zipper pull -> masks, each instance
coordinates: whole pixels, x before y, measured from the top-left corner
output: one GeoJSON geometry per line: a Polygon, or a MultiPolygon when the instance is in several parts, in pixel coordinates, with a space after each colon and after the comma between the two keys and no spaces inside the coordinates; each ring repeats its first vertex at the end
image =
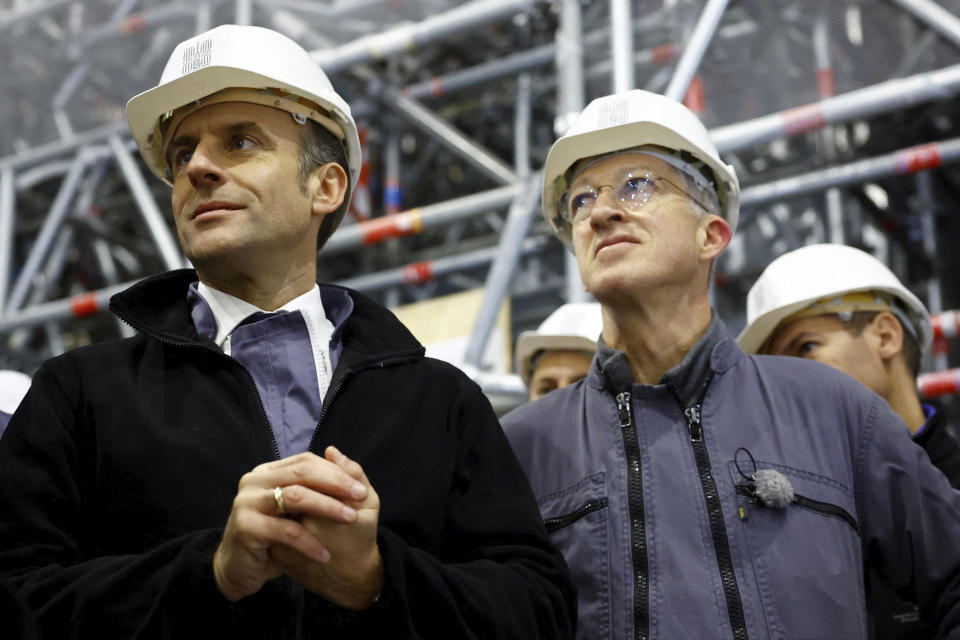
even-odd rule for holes
{"type": "Polygon", "coordinates": [[[691,441],[698,442],[702,440],[703,434],[701,415],[701,405],[697,404],[686,409],[684,412],[686,416],[688,425],[688,429],[691,441]]]}
{"type": "Polygon", "coordinates": [[[617,394],[616,399],[618,414],[621,428],[625,428],[630,427],[632,423],[631,412],[631,396],[630,392],[624,392],[617,394]]]}

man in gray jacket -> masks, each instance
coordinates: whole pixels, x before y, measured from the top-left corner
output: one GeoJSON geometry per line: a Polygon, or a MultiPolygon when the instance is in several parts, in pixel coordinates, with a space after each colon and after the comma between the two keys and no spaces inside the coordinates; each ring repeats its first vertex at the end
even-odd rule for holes
{"type": "Polygon", "coordinates": [[[702,124],[682,104],[641,90],[596,99],[551,150],[545,166],[544,213],[557,235],[574,251],[584,285],[603,306],[603,332],[589,376],[507,415],[502,423],[532,485],[548,529],[564,554],[579,588],[580,638],[865,638],[867,633],[864,602],[864,563],[877,567],[892,584],[915,595],[922,611],[944,637],[960,634],[960,498],[910,438],[904,424],[882,399],[830,367],[794,358],[745,355],[711,308],[708,293],[712,262],[728,244],[737,223],[739,187],[733,168],[723,163],[702,124]]]}

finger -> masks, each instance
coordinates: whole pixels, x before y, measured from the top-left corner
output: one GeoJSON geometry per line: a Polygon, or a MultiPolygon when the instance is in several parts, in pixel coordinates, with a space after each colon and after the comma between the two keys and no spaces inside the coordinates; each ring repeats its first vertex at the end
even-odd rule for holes
{"type": "Polygon", "coordinates": [[[370,484],[361,465],[357,462],[349,458],[333,445],[329,445],[325,451],[325,458],[336,465],[342,470],[353,478],[361,482],[366,485],[370,484]]]}
{"type": "Polygon", "coordinates": [[[296,550],[313,560],[321,563],[330,561],[330,553],[324,544],[297,521],[289,519],[270,517],[258,512],[247,511],[242,518],[238,518],[239,539],[242,541],[246,539],[250,540],[253,547],[268,550],[270,546],[277,544],[286,545],[296,550]]]}
{"type": "Polygon", "coordinates": [[[252,488],[257,489],[257,493],[264,489],[272,489],[277,486],[298,485],[341,499],[362,499],[367,494],[363,483],[352,477],[333,462],[311,453],[303,453],[260,466],[242,478],[240,486],[241,490],[252,488]]]}
{"type": "Polygon", "coordinates": [[[291,485],[263,491],[259,509],[262,513],[279,515],[307,515],[349,524],[355,521],[357,517],[356,510],[351,506],[335,498],[298,485],[291,485]],[[283,514],[279,508],[279,504],[283,504],[283,514]]]}

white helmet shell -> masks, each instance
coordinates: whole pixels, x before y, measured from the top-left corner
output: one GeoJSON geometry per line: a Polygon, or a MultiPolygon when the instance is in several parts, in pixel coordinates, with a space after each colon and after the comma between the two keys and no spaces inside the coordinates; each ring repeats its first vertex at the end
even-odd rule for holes
{"type": "Polygon", "coordinates": [[[933,339],[929,313],[921,301],[903,285],[887,266],[869,254],[853,247],[837,244],[816,244],[803,247],[782,255],[769,264],[748,292],[747,299],[747,325],[737,339],[741,347],[746,353],[758,353],[783,320],[821,299],[861,291],[876,291],[888,294],[900,302],[917,336],[920,349],[925,352],[933,339]]]}
{"type": "Polygon", "coordinates": [[[0,370],[0,412],[12,415],[15,411],[31,385],[31,378],[27,374],[13,370],[0,370]]]}
{"type": "MultiPolygon", "coordinates": [[[[357,128],[347,104],[334,90],[329,80],[310,54],[288,37],[269,29],[253,26],[222,25],[182,42],[173,50],[157,86],[134,97],[127,103],[127,120],[142,157],[153,173],[168,183],[166,161],[163,155],[166,140],[157,139],[158,123],[178,109],[226,89],[272,90],[276,92],[290,94],[291,98],[276,97],[270,105],[315,120],[340,138],[346,151],[351,192],[359,177],[362,158],[357,128]],[[319,110],[305,104],[319,105],[319,110]]],[[[346,210],[350,197],[349,192],[341,209],[346,210]]]]}
{"type": "Polygon", "coordinates": [[[574,351],[595,352],[597,345],[597,341],[602,331],[602,316],[600,303],[569,303],[561,306],[551,313],[539,326],[536,331],[526,331],[521,333],[517,340],[515,348],[515,366],[525,385],[529,386],[531,375],[530,365],[533,358],[539,351],[574,351]]]}
{"type": "Polygon", "coordinates": [[[570,225],[560,216],[559,205],[565,191],[568,172],[578,161],[600,155],[648,145],[654,145],[689,154],[707,166],[713,174],[721,209],[720,214],[735,231],[739,213],[739,185],[734,168],[721,160],[707,130],[697,117],[681,103],[662,95],[642,90],[632,91],[600,97],[590,102],[567,132],[550,149],[544,166],[543,209],[544,215],[558,237],[570,248],[572,241],[570,225]]]}

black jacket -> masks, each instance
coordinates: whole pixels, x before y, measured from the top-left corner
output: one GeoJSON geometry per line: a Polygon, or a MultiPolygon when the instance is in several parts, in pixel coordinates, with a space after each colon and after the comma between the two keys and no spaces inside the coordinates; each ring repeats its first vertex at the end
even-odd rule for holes
{"type": "Polygon", "coordinates": [[[960,446],[954,436],[950,432],[950,417],[947,409],[940,409],[930,417],[922,430],[914,436],[914,441],[924,448],[933,464],[945,474],[954,488],[960,489],[960,446]]]}
{"type": "MultiPolygon", "coordinates": [[[[898,590],[883,581],[875,571],[870,571],[867,598],[871,617],[871,637],[875,640],[921,640],[935,637],[936,631],[925,626],[920,619],[919,608],[916,603],[916,595],[908,590],[898,590]]],[[[960,446],[948,428],[950,421],[947,409],[940,409],[930,417],[920,432],[914,435],[913,440],[925,450],[932,463],[945,475],[955,489],[960,489],[960,446]]]]}
{"type": "Polygon", "coordinates": [[[320,454],[331,443],[362,465],[382,501],[378,539],[387,579],[380,600],[368,611],[354,614],[331,604],[284,577],[269,582],[258,593],[231,604],[217,590],[211,563],[242,474],[277,456],[273,436],[248,371],[194,330],[186,299],[187,286],[197,275],[184,269],[148,279],[113,297],[110,309],[139,332],[134,338],[77,349],[44,363],[0,444],[0,578],[13,578],[37,614],[40,630],[49,638],[238,638],[566,638],[573,635],[576,600],[567,568],[544,531],[533,496],[490,407],[479,388],[455,368],[423,356],[423,348],[390,312],[352,290],[355,309],[344,327],[343,348],[310,449],[320,454]]]}

